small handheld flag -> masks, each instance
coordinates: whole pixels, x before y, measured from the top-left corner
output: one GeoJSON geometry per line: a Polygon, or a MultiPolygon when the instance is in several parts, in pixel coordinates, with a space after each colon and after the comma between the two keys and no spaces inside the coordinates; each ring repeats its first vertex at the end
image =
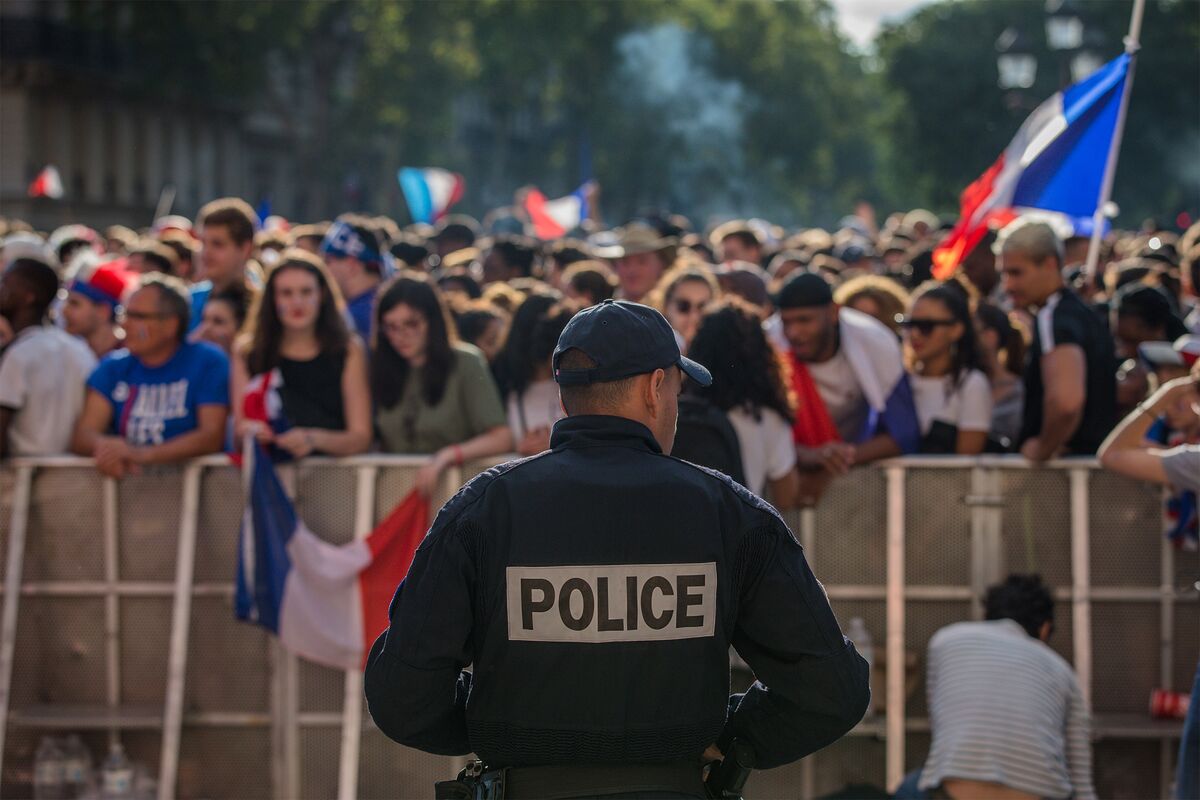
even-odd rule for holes
{"type": "Polygon", "coordinates": [[[63,186],[60,175],[56,167],[48,165],[40,172],[28,187],[28,197],[46,197],[52,199],[61,199],[64,194],[63,186]]]}
{"type": "Polygon", "coordinates": [[[433,223],[445,216],[449,209],[461,199],[465,190],[465,181],[461,175],[439,168],[414,168],[406,167],[398,170],[397,177],[413,220],[422,223],[433,223]]]}

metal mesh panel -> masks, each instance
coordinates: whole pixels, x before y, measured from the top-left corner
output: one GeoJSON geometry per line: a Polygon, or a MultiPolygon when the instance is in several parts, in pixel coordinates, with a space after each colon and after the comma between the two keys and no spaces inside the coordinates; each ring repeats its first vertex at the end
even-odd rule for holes
{"type": "Polygon", "coordinates": [[[237,544],[243,510],[243,500],[240,472],[232,467],[208,468],[202,475],[198,522],[194,576],[196,583],[218,583],[231,584],[234,578],[237,560],[237,544]]]}
{"type": "Polygon", "coordinates": [[[311,531],[321,538],[333,543],[344,543],[353,540],[356,500],[356,470],[329,466],[300,466],[297,471],[295,485],[297,512],[311,531]]]}
{"type": "Polygon", "coordinates": [[[461,760],[448,757],[437,756],[400,746],[372,726],[364,732],[361,742],[358,796],[364,800],[387,800],[398,797],[432,797],[434,782],[453,779],[457,773],[461,760]]]}
{"type": "Polygon", "coordinates": [[[251,800],[255,798],[268,798],[272,796],[271,786],[272,774],[269,730],[265,728],[211,728],[185,727],[182,737],[177,788],[178,798],[223,798],[251,800]]]}
{"type": "Polygon", "coordinates": [[[309,799],[337,797],[338,781],[338,764],[340,749],[340,729],[336,727],[311,727],[300,729],[300,798],[309,799]]]}
{"type": "MultiPolygon", "coordinates": [[[[7,554],[16,474],[15,470],[0,466],[0,570],[5,570],[7,563],[7,554]]],[[[3,604],[0,599],[0,608],[3,604]]]]}
{"type": "Polygon", "coordinates": [[[118,483],[119,576],[124,581],[170,581],[174,578],[177,544],[180,524],[181,474],[178,469],[160,469],[143,475],[125,478],[118,483]]]}
{"type": "Polygon", "coordinates": [[[834,482],[815,510],[814,558],[820,565],[819,578],[831,584],[884,585],[885,581],[886,541],[886,487],[883,470],[858,469],[834,482]]]}
{"type": "Polygon", "coordinates": [[[1065,472],[1046,469],[1011,469],[1002,471],[1003,502],[1002,531],[1006,571],[1011,572],[1039,572],[1051,586],[1071,586],[1070,510],[1068,477],[1065,472]]]}
{"type": "MultiPolygon", "coordinates": [[[[881,787],[885,786],[885,744],[874,737],[856,735],[844,738],[814,755],[814,794],[818,797],[835,792],[849,785],[866,785],[881,787]]],[[[799,796],[798,779],[793,779],[793,788],[787,796],[799,796]]],[[[789,766],[777,771],[789,772],[794,776],[799,776],[795,766],[789,766]]],[[[763,797],[774,796],[765,793],[763,797]]]]}
{"type": "Polygon", "coordinates": [[[171,632],[172,607],[170,598],[123,598],[120,607],[121,634],[120,638],[121,690],[122,702],[128,704],[161,706],[165,697],[168,649],[171,632]]]}
{"type": "Polygon", "coordinates": [[[915,663],[906,673],[906,690],[911,689],[906,704],[906,715],[910,717],[928,717],[927,686],[926,679],[928,642],[937,631],[950,624],[970,619],[970,604],[960,602],[911,602],[906,603],[905,655],[911,660],[915,655],[915,663]]]}
{"type": "MultiPolygon", "coordinates": [[[[1054,603],[1054,629],[1048,645],[1069,663],[1074,664],[1074,634],[1073,607],[1070,601],[1063,601],[1054,603]]],[[[1093,619],[1093,634],[1095,631],[1095,620],[1093,619]]],[[[1093,646],[1097,643],[1094,637],[1093,646]]]]}
{"type": "Polygon", "coordinates": [[[16,709],[23,705],[52,703],[72,705],[99,705],[105,702],[105,661],[104,600],[97,598],[27,597],[21,598],[12,683],[12,707],[16,709]]]}
{"type": "Polygon", "coordinates": [[[1160,654],[1159,605],[1154,603],[1108,603],[1092,604],[1093,664],[1093,708],[1096,714],[1130,712],[1146,715],[1151,691],[1159,685],[1160,654]]]}
{"type": "Polygon", "coordinates": [[[1187,602],[1180,602],[1175,605],[1173,690],[1187,692],[1193,684],[1193,680],[1200,662],[1200,603],[1194,598],[1187,602]]]}
{"type": "Polygon", "coordinates": [[[1089,483],[1089,518],[1091,565],[1091,582],[1093,586],[1138,586],[1157,587],[1160,582],[1160,544],[1163,534],[1163,507],[1161,490],[1153,485],[1133,481],[1107,472],[1092,471],[1089,483]]]}
{"type": "Polygon", "coordinates": [[[262,628],[235,620],[231,597],[208,597],[193,598],[189,641],[188,664],[185,687],[185,711],[227,711],[268,712],[270,703],[270,682],[267,634],[262,628]]]}
{"type": "Polygon", "coordinates": [[[387,467],[379,471],[376,486],[376,519],[382,519],[404,499],[413,488],[417,467],[387,467]]]}
{"type": "Polygon", "coordinates": [[[1124,741],[1106,740],[1095,743],[1093,750],[1093,780],[1098,796],[1115,800],[1142,800],[1153,797],[1168,797],[1167,786],[1160,786],[1159,771],[1159,743],[1152,741],[1124,741]]]}
{"type": "Polygon", "coordinates": [[[906,545],[905,568],[908,585],[969,585],[971,573],[971,508],[962,500],[971,493],[970,470],[914,469],[907,472],[905,517],[906,545]]]}
{"type": "MultiPolygon", "coordinates": [[[[33,480],[24,565],[24,580],[29,582],[47,580],[104,580],[104,550],[101,479],[93,469],[38,470],[33,480]]],[[[4,514],[6,526],[10,512],[4,514]]]]}
{"type": "Polygon", "coordinates": [[[333,669],[299,658],[299,704],[301,712],[341,712],[343,708],[345,675],[343,671],[333,669]]]}
{"type": "Polygon", "coordinates": [[[1195,591],[1200,588],[1200,552],[1192,551],[1174,550],[1174,586],[1187,592],[1193,600],[1197,598],[1195,591]]]}

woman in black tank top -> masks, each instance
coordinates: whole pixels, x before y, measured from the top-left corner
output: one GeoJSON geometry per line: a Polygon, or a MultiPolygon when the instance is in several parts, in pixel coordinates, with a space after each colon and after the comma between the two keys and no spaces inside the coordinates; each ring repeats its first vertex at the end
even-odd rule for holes
{"type": "Polygon", "coordinates": [[[310,254],[294,249],[285,252],[279,264],[268,275],[265,288],[251,314],[233,360],[232,384],[238,440],[251,431],[262,444],[269,444],[298,459],[314,452],[342,456],[366,452],[372,436],[365,347],[347,328],[337,287],[329,278],[321,261],[310,254]],[[267,382],[277,396],[264,402],[269,420],[247,419],[247,389],[254,379],[267,382]]]}

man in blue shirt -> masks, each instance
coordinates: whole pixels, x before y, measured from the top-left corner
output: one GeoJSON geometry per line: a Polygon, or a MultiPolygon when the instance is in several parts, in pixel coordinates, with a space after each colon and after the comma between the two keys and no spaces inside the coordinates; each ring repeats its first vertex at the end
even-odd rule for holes
{"type": "Polygon", "coordinates": [[[385,270],[385,260],[377,233],[365,220],[354,215],[343,215],[329,227],[320,247],[326,266],[339,287],[346,302],[349,320],[355,332],[366,342],[370,341],[372,311],[376,294],[382,281],[385,270]]]}
{"type": "Polygon", "coordinates": [[[85,406],[75,432],[72,449],[82,455],[93,456],[101,473],[116,478],[137,473],[144,464],[176,462],[222,450],[229,407],[229,361],[223,352],[208,343],[186,341],[190,310],[187,288],[176,279],[153,272],[143,277],[139,288],[129,298],[123,316],[126,348],[107,355],[89,378],[85,406]]]}

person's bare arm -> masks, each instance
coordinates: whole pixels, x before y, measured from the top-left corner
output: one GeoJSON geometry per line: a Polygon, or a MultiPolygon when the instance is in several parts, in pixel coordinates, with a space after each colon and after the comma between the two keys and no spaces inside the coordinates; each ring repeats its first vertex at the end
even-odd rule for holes
{"type": "Polygon", "coordinates": [[[75,427],[71,445],[72,452],[85,456],[93,456],[98,440],[106,435],[112,420],[113,408],[108,399],[95,389],[88,389],[83,409],[75,427]]]}
{"type": "Polygon", "coordinates": [[[963,455],[977,455],[983,452],[986,445],[988,434],[986,431],[968,431],[960,430],[957,433],[956,444],[956,454],[963,455]]]}
{"type": "Polygon", "coordinates": [[[1045,390],[1043,404],[1043,424],[1038,436],[1027,441],[1022,447],[1022,454],[1031,461],[1040,462],[1054,457],[1076,432],[1082,418],[1085,402],[1087,369],[1084,351],[1077,345],[1064,343],[1042,356],[1040,366],[1043,383],[1045,390]]]}
{"type": "Polygon", "coordinates": [[[859,465],[902,455],[901,447],[890,434],[882,433],[876,435],[855,447],[854,458],[854,464],[859,465]]]}
{"type": "Polygon", "coordinates": [[[1144,440],[1147,431],[1157,417],[1169,406],[1185,395],[1197,393],[1195,382],[1189,377],[1183,377],[1164,384],[1152,397],[1140,404],[1118,424],[1101,445],[1097,454],[1103,467],[1131,478],[1164,484],[1169,482],[1162,465],[1162,450],[1155,445],[1147,446],[1144,440]]]}
{"type": "Polygon", "coordinates": [[[200,406],[197,410],[197,427],[193,430],[167,440],[161,444],[141,446],[132,448],[131,458],[134,462],[140,464],[155,464],[180,462],[188,459],[221,451],[225,437],[228,409],[225,405],[212,404],[200,406]]]}
{"type": "Polygon", "coordinates": [[[773,505],[781,511],[795,507],[799,504],[801,484],[800,475],[793,467],[784,476],[778,479],[768,479],[768,485],[770,498],[773,505]]]}
{"type": "Polygon", "coordinates": [[[442,449],[433,455],[429,463],[419,469],[415,482],[416,488],[423,495],[430,497],[441,475],[446,469],[460,460],[465,461],[512,452],[514,444],[512,430],[506,425],[500,425],[482,433],[458,445],[453,445],[442,449]]]}

